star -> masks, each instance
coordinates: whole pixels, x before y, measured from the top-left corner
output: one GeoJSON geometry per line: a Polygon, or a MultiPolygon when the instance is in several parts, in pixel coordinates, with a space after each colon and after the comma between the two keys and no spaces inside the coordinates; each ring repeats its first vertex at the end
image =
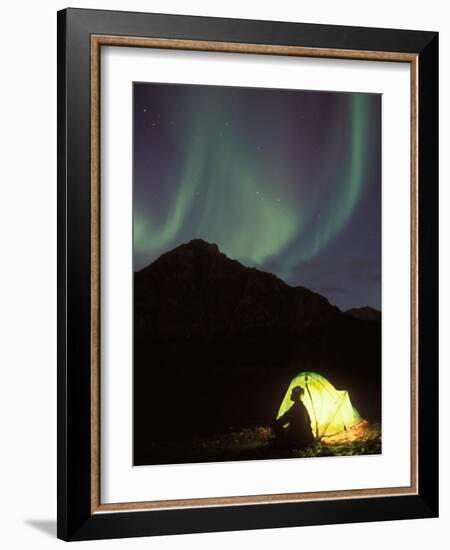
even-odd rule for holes
{"type": "MultiPolygon", "coordinates": [[[[212,88],[139,83],[134,98],[133,134],[135,139],[133,183],[136,226],[136,269],[143,268],[161,254],[196,236],[214,243],[232,258],[244,258],[259,265],[270,259],[279,263],[273,270],[278,277],[290,277],[294,284],[303,274],[300,264],[307,261],[311,273],[319,269],[313,261],[317,256],[322,266],[346,254],[366,255],[378,261],[380,254],[380,192],[379,148],[372,145],[377,144],[381,125],[381,99],[375,94],[335,94],[290,90],[271,91],[248,88],[212,88]],[[336,147],[333,135],[342,136],[336,147]],[[162,194],[153,199],[152,189],[162,194]]],[[[336,276],[336,288],[348,275],[343,268],[336,276]]],[[[362,281],[354,291],[358,298],[365,292],[362,281]]],[[[350,300],[350,293],[336,296],[342,300],[350,300]]],[[[376,293],[370,286],[370,294],[366,301],[370,301],[376,293]]]]}

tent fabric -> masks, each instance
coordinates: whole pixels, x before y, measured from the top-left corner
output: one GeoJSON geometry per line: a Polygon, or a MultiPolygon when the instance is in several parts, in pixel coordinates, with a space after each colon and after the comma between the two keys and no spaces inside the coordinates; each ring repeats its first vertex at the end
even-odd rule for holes
{"type": "Polygon", "coordinates": [[[289,386],[278,411],[277,419],[283,415],[292,405],[290,398],[292,389],[297,385],[304,389],[302,400],[308,412],[310,418],[312,431],[316,439],[328,437],[347,431],[363,421],[358,412],[352,405],[348,392],[344,390],[338,390],[325,378],[319,374],[312,372],[302,372],[293,378],[289,386]]]}
{"type": "Polygon", "coordinates": [[[366,420],[362,420],[362,421],[351,428],[348,428],[347,430],[331,436],[324,436],[321,438],[321,442],[330,445],[339,445],[347,443],[364,437],[367,429],[369,425],[366,420]]]}

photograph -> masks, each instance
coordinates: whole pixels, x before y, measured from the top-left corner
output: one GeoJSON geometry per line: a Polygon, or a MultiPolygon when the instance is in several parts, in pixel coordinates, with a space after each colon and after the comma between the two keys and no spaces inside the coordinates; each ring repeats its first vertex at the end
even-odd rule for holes
{"type": "Polygon", "coordinates": [[[2,546],[5,550],[60,550],[64,547],[85,550],[266,550],[333,546],[333,550],[421,550],[449,548],[450,502],[450,439],[445,432],[450,411],[446,390],[450,385],[450,216],[446,211],[450,196],[450,23],[448,5],[440,0],[423,3],[378,2],[255,2],[78,0],[71,8],[60,0],[34,1],[3,3],[2,113],[1,214],[2,255],[1,432],[3,445],[1,490],[2,546]]]}
{"type": "MultiPolygon", "coordinates": [[[[195,14],[68,8],[57,11],[57,47],[57,537],[66,541],[227,532],[309,526],[303,533],[313,541],[321,525],[352,524],[347,532],[372,522],[439,517],[438,288],[438,112],[439,34],[428,19],[405,18],[404,10],[397,11],[402,27],[368,13],[360,22],[351,9],[333,8],[327,21],[317,15],[288,13],[252,19],[211,12],[209,5],[195,14]]],[[[379,536],[364,539],[379,546],[379,536]]]]}
{"type": "Polygon", "coordinates": [[[137,82],[132,82],[133,312],[133,466],[252,460],[374,455],[382,454],[382,153],[382,94],[312,90],[137,82]]]}

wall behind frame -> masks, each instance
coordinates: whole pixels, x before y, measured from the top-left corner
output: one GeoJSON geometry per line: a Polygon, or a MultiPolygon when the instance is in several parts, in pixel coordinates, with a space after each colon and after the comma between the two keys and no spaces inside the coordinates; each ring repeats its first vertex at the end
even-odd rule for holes
{"type": "MultiPolygon", "coordinates": [[[[67,3],[54,0],[39,4],[26,0],[16,5],[10,3],[3,9],[4,35],[2,54],[2,80],[0,108],[2,113],[0,180],[0,249],[2,253],[2,268],[0,272],[0,319],[2,380],[0,386],[0,416],[2,420],[2,451],[0,461],[2,540],[9,550],[30,546],[37,549],[50,549],[63,544],[55,539],[56,527],[56,10],[67,7],[67,3]]],[[[319,23],[432,30],[440,32],[440,98],[450,97],[450,21],[441,0],[431,0],[427,3],[411,0],[406,11],[401,3],[383,0],[373,4],[351,0],[341,3],[325,0],[319,3],[298,3],[287,0],[259,3],[230,0],[226,3],[212,3],[205,0],[155,0],[151,2],[106,0],[80,1],[75,7],[143,11],[319,23]]],[[[450,519],[449,474],[447,469],[441,468],[441,518],[430,520],[299,528],[233,533],[192,535],[154,539],[135,539],[84,543],[82,548],[98,548],[105,543],[110,549],[128,547],[166,549],[184,548],[200,549],[258,546],[262,548],[316,544],[349,550],[363,546],[369,550],[399,543],[413,550],[447,537],[446,525],[450,519]]],[[[450,180],[450,162],[444,152],[450,148],[450,107],[442,100],[440,108],[441,133],[441,218],[441,281],[450,280],[450,217],[447,210],[450,203],[450,190],[442,182],[450,180]]],[[[450,365],[450,348],[446,334],[450,325],[450,285],[441,284],[441,364],[450,365]]],[[[441,464],[450,455],[450,444],[441,421],[441,464]]],[[[449,399],[441,395],[441,419],[450,418],[449,399]]],[[[449,369],[441,369],[441,389],[450,387],[449,369]]]]}

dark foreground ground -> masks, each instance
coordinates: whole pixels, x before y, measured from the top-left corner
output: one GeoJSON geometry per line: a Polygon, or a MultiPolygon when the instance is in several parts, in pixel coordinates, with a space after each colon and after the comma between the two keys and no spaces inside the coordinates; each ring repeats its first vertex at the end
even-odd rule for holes
{"type": "MultiPolygon", "coordinates": [[[[379,424],[372,424],[358,440],[337,445],[326,445],[319,442],[304,448],[292,448],[280,447],[277,443],[271,428],[263,426],[250,429],[233,430],[227,433],[221,433],[180,441],[161,441],[150,443],[148,447],[149,453],[144,464],[169,464],[267,459],[324,457],[337,456],[372,455],[381,453],[381,429],[379,424]]],[[[134,465],[140,465],[138,461],[134,465]]]]}

